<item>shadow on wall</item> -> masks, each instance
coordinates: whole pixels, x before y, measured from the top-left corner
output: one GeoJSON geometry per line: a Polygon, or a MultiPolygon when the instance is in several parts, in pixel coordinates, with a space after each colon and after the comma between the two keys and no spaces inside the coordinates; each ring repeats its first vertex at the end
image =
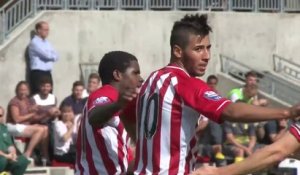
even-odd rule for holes
{"type": "MultiPolygon", "coordinates": [[[[29,77],[30,71],[30,65],[29,50],[29,42],[26,48],[25,53],[25,55],[24,56],[26,65],[25,68],[26,69],[25,72],[25,80],[28,82],[30,82],[30,77],[29,79],[30,75],[29,77]]],[[[35,30],[32,30],[30,33],[30,41],[32,40],[36,33],[35,30]]]]}

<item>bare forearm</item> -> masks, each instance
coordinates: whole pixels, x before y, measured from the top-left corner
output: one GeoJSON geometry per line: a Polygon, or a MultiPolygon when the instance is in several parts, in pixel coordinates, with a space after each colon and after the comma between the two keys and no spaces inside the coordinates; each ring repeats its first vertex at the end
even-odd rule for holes
{"type": "Polygon", "coordinates": [[[285,133],[286,133],[287,129],[281,129],[274,139],[274,142],[281,138],[285,133]]]}
{"type": "Polygon", "coordinates": [[[259,150],[247,159],[247,161],[243,161],[239,163],[234,164],[224,167],[222,167],[218,170],[220,170],[220,174],[227,174],[230,172],[231,175],[241,175],[250,173],[255,172],[270,166],[278,161],[279,161],[280,158],[276,155],[276,152],[274,152],[271,150],[266,149],[263,151],[259,150]]]}
{"type": "Polygon", "coordinates": [[[23,116],[13,117],[15,118],[15,122],[17,123],[21,123],[26,122],[31,120],[35,113],[30,113],[28,114],[23,116]]]}
{"type": "Polygon", "coordinates": [[[113,117],[122,107],[120,104],[116,103],[113,103],[105,105],[95,107],[90,113],[89,122],[92,125],[101,125],[105,123],[113,117]]]}
{"type": "Polygon", "coordinates": [[[257,151],[249,157],[243,161],[239,163],[230,165],[228,166],[219,168],[219,174],[225,174],[238,175],[252,173],[268,167],[282,160],[283,159],[287,156],[296,151],[300,147],[298,142],[294,136],[292,136],[288,131],[280,140],[257,151]]]}
{"type": "Polygon", "coordinates": [[[291,112],[287,109],[282,109],[268,108],[251,105],[246,104],[242,103],[232,103],[225,108],[222,114],[222,118],[229,121],[236,122],[249,122],[264,121],[269,120],[286,119],[292,117],[291,112]]]}

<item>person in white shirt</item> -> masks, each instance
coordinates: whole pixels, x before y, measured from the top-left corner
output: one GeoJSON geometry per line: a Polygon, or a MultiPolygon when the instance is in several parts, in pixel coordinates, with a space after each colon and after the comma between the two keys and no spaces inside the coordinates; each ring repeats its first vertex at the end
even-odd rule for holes
{"type": "Polygon", "coordinates": [[[34,100],[36,105],[38,105],[38,113],[44,116],[39,122],[39,124],[46,124],[48,123],[59,116],[60,114],[60,110],[56,107],[57,105],[57,100],[55,96],[51,93],[52,89],[52,86],[51,81],[49,78],[45,77],[41,79],[39,87],[39,92],[33,96],[33,100],[34,100]]]}
{"type": "Polygon", "coordinates": [[[77,125],[74,121],[74,114],[71,106],[65,105],[61,107],[61,112],[62,112],[60,117],[59,120],[55,121],[54,124],[54,159],[57,161],[75,164],[76,157],[75,152],[75,146],[74,148],[75,139],[77,136],[77,132],[73,129],[77,127],[76,125],[77,125]]]}

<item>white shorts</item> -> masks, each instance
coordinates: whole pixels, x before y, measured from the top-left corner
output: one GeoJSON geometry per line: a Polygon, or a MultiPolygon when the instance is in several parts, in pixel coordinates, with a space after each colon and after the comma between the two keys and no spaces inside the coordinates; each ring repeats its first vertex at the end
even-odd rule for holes
{"type": "Polygon", "coordinates": [[[6,124],[7,126],[8,132],[13,136],[17,137],[24,136],[24,134],[23,133],[27,126],[28,125],[20,124],[12,124],[8,123],[6,124]]]}

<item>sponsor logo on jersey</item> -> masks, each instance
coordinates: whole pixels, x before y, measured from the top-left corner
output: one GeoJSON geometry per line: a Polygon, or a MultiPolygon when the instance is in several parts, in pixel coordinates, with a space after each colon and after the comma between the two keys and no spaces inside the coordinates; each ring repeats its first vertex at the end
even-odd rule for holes
{"type": "Polygon", "coordinates": [[[217,101],[221,99],[222,97],[213,91],[207,91],[204,93],[204,97],[209,100],[217,101]]]}
{"type": "Polygon", "coordinates": [[[107,97],[99,97],[95,100],[94,100],[93,104],[96,105],[102,104],[110,102],[109,98],[107,97]]]}

